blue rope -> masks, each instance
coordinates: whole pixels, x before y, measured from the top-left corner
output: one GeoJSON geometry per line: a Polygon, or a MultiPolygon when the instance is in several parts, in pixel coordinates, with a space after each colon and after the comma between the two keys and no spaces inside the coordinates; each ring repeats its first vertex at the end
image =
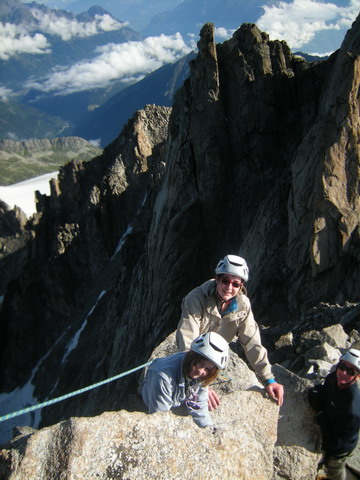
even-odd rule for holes
{"type": "Polygon", "coordinates": [[[80,389],[64,395],[27,408],[11,413],[5,415],[0,417],[0,422],[2,422],[10,419],[24,414],[56,403],[80,394],[103,385],[111,382],[145,367],[151,364],[153,362],[149,360],[149,362],[127,371],[107,379],[86,387],[80,389]]]}

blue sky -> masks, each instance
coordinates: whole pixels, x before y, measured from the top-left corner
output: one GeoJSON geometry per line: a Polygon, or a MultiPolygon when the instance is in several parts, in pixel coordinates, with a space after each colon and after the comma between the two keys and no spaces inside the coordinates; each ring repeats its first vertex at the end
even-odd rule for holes
{"type": "MultiPolygon", "coordinates": [[[[256,23],[263,30],[270,34],[270,38],[285,40],[289,44],[292,49],[304,47],[307,43],[313,39],[315,34],[324,31],[333,31],[348,30],[360,11],[360,0],[335,0],[331,1],[319,0],[274,0],[269,2],[264,0],[264,12],[258,19],[256,23]]],[[[56,5],[60,8],[71,8],[72,0],[46,0],[38,3],[43,3],[52,7],[56,5]]],[[[174,6],[180,2],[174,2],[174,6]]],[[[216,25],[221,29],[222,25],[216,25]]],[[[103,3],[99,0],[98,5],[103,3]]],[[[109,1],[105,4],[112,4],[109,1]]]]}

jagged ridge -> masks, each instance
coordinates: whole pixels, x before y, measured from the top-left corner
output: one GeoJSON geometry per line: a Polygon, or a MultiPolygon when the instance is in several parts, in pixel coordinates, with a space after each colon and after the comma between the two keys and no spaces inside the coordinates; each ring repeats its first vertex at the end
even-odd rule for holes
{"type": "MultiPolygon", "coordinates": [[[[177,326],[181,298],[190,288],[211,276],[218,257],[230,252],[243,254],[250,266],[249,292],[258,322],[262,324],[281,324],[291,328],[302,312],[322,302],[359,302],[359,237],[358,218],[359,150],[358,99],[359,17],[339,51],[324,62],[313,64],[295,58],[284,42],[272,41],[254,25],[245,24],[225,44],[215,45],[213,25],[202,28],[198,56],[191,64],[191,75],[176,95],[167,131],[169,110],[151,107],[139,112],[102,156],[86,165],[70,164],[61,171],[59,182],[52,183],[52,197],[42,199],[41,212],[27,267],[6,294],[1,315],[3,335],[1,381],[7,391],[28,380],[33,365],[47,353],[34,379],[38,399],[76,389],[142,363],[160,340],[177,326]],[[82,334],[76,349],[61,363],[73,334],[83,326],[82,334]],[[113,255],[121,237],[123,246],[113,255]],[[21,336],[21,344],[14,341],[21,336]]],[[[44,412],[44,424],[73,415],[88,415],[119,408],[136,381],[132,378],[44,412]]]]}

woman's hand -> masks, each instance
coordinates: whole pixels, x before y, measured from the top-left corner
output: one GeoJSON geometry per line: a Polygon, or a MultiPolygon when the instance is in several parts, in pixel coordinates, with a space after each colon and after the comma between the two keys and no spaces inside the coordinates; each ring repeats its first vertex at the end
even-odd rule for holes
{"type": "Polygon", "coordinates": [[[216,392],[213,389],[209,388],[208,391],[208,407],[209,411],[216,409],[220,404],[220,399],[216,392]]]}
{"type": "Polygon", "coordinates": [[[269,397],[277,402],[277,405],[282,406],[283,402],[284,394],[284,390],[282,385],[276,382],[268,384],[265,388],[269,396],[269,397]]]}

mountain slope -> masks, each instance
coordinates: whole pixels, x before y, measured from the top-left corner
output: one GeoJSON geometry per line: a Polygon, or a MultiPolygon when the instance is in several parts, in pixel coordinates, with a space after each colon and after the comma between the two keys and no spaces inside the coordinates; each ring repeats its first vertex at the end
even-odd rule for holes
{"type": "Polygon", "coordinates": [[[7,139],[19,140],[33,138],[52,138],[62,133],[65,136],[70,134],[72,127],[70,123],[61,118],[43,112],[35,108],[23,104],[13,99],[10,99],[4,102],[0,102],[0,139],[7,139]]]}
{"type": "Polygon", "coordinates": [[[101,7],[93,7],[77,16],[68,11],[58,9],[53,10],[34,2],[26,4],[16,0],[3,4],[0,13],[0,19],[8,33],[8,44],[12,49],[0,48],[0,93],[3,99],[9,101],[4,104],[0,114],[0,138],[46,138],[71,134],[71,126],[80,116],[85,114],[91,104],[99,104],[124,87],[122,84],[110,88],[105,86],[101,91],[80,93],[75,98],[58,97],[55,90],[47,92],[41,83],[55,73],[59,73],[84,60],[90,62],[98,54],[98,49],[109,44],[119,44],[131,41],[139,41],[142,37],[135,31],[123,25],[101,7]],[[38,52],[30,50],[32,44],[41,45],[38,52]],[[19,116],[19,122],[13,122],[14,115],[19,116]],[[42,125],[48,121],[48,127],[42,125]],[[39,80],[41,86],[37,87],[39,80]]]}
{"type": "Polygon", "coordinates": [[[56,171],[67,162],[73,160],[80,162],[92,159],[100,154],[101,150],[81,138],[73,137],[62,137],[49,140],[44,139],[40,140],[31,140],[19,142],[10,140],[0,140],[0,186],[9,185],[50,172],[56,171]]]}
{"type": "Polygon", "coordinates": [[[86,33],[87,25],[94,25],[97,17],[107,16],[115,20],[106,10],[100,7],[92,7],[86,12],[76,15],[64,10],[52,10],[35,2],[24,4],[20,2],[13,6],[8,14],[3,14],[0,18],[2,22],[21,27],[26,32],[41,33],[48,41],[48,53],[35,54],[19,53],[7,59],[0,59],[0,82],[5,86],[17,90],[23,90],[24,79],[41,77],[49,73],[52,68],[64,68],[86,58],[90,59],[95,56],[97,48],[110,43],[120,43],[139,40],[142,38],[137,32],[125,26],[116,30],[106,31],[99,29],[91,35],[86,33]],[[47,24],[52,22],[56,24],[57,19],[59,24],[59,29],[56,34],[47,24]],[[74,31],[73,35],[68,39],[71,27],[74,31]],[[61,21],[65,24],[62,32],[61,21]]]}
{"type": "MultiPolygon", "coordinates": [[[[129,26],[137,31],[139,31],[145,27],[149,23],[149,19],[159,13],[170,10],[176,7],[182,0],[110,0],[102,0],[101,5],[117,17],[129,22],[129,26]]],[[[87,9],[95,3],[91,0],[78,0],[67,4],[67,8],[76,13],[80,12],[87,9]]]]}
{"type": "Polygon", "coordinates": [[[104,146],[111,142],[116,137],[133,113],[148,104],[152,104],[166,106],[171,106],[176,90],[181,87],[184,81],[189,75],[189,62],[196,55],[192,53],[175,63],[167,65],[146,76],[144,79],[125,89],[119,93],[113,96],[105,103],[94,111],[88,113],[88,115],[78,123],[74,131],[75,135],[80,136],[89,140],[94,139],[100,139],[102,145],[104,146]]]}

